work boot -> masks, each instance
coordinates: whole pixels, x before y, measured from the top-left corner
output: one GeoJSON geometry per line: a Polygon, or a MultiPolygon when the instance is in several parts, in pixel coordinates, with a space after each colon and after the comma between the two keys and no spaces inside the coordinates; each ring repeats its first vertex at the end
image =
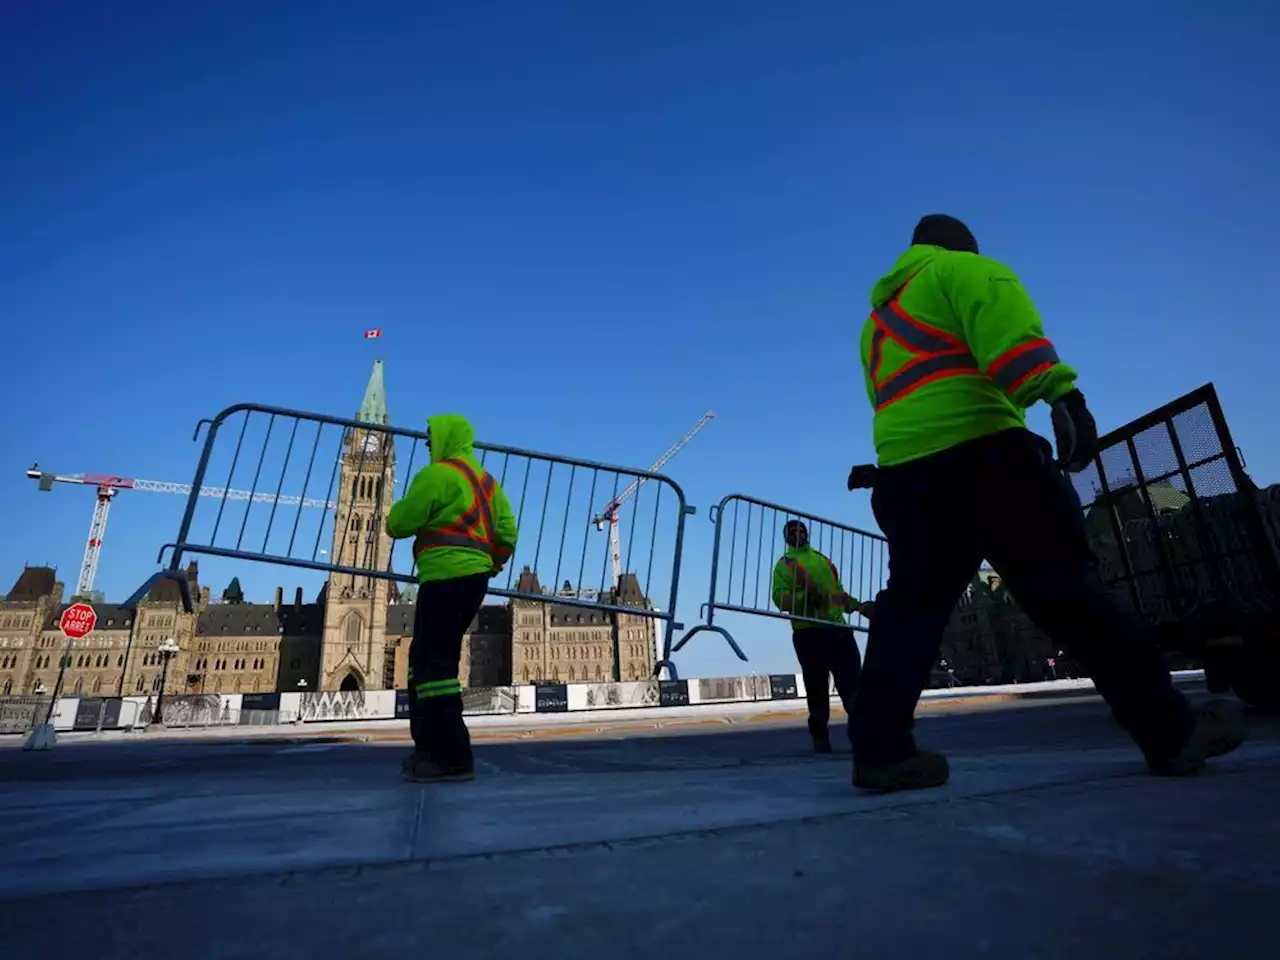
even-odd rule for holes
{"type": "Polygon", "coordinates": [[[410,782],[421,783],[468,781],[474,779],[474,765],[464,765],[448,766],[439,764],[422,754],[415,753],[402,762],[402,772],[405,779],[410,782]]]}
{"type": "Polygon", "coordinates": [[[829,738],[815,738],[813,741],[814,754],[825,755],[833,753],[833,747],[829,738]]]}
{"type": "Polygon", "coordinates": [[[947,784],[949,777],[949,764],[944,755],[928,751],[918,750],[912,756],[892,764],[876,766],[855,762],[853,778],[854,787],[882,793],[938,787],[947,784]]]}
{"type": "Polygon", "coordinates": [[[1214,700],[1197,707],[1195,724],[1188,742],[1181,751],[1168,758],[1148,756],[1148,769],[1151,774],[1159,776],[1191,776],[1203,771],[1208,758],[1225,755],[1240,746],[1246,738],[1246,722],[1242,708],[1232,701],[1214,700]]]}

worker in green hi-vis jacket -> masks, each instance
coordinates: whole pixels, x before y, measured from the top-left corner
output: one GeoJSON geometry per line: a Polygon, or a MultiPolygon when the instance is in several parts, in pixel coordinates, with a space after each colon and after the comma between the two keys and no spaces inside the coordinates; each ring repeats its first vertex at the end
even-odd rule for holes
{"type": "Polygon", "coordinates": [[[908,249],[871,291],[871,314],[861,332],[861,354],[868,398],[874,411],[875,468],[855,467],[849,487],[871,485],[874,515],[889,544],[890,577],[878,597],[850,730],[855,747],[854,785],[880,791],[940,786],[950,775],[945,756],[917,749],[912,734],[913,714],[956,600],[986,558],[1036,625],[1083,664],[1118,721],[1141,747],[1152,773],[1174,775],[1198,772],[1208,758],[1236,748],[1245,736],[1243,716],[1233,707],[1212,703],[1195,711],[1174,688],[1149,628],[1116,601],[1097,575],[1078,499],[1062,471],[1075,472],[1089,465],[1097,450],[1097,432],[1072,368],[1061,361],[1026,291],[1009,267],[979,254],[977,241],[963,222],[936,214],[920,220],[908,249]],[[1059,461],[1048,442],[1025,428],[1025,410],[1040,400],[1050,405],[1059,461]]]}
{"type": "Polygon", "coordinates": [[[829,731],[830,705],[829,689],[832,679],[846,712],[851,713],[860,667],[860,654],[853,631],[845,621],[845,614],[854,612],[871,613],[871,604],[862,604],[846,592],[840,583],[838,571],[829,558],[811,546],[806,525],[797,518],[785,522],[782,533],[787,548],[774,567],[772,582],[772,600],[778,610],[792,618],[793,642],[805,685],[808,711],[808,726],[816,753],[832,753],[829,731]]]}
{"type": "Polygon", "coordinates": [[[417,473],[404,497],[390,508],[385,526],[389,536],[398,539],[414,538],[414,556],[419,585],[409,660],[410,725],[415,749],[402,768],[406,779],[416,782],[471,780],[474,776],[474,762],[463,714],[459,669],[463,636],[480,609],[491,577],[499,573],[514,551],[518,534],[516,521],[502,488],[474,457],[474,430],[465,417],[441,414],[428,419],[430,464],[417,473]]]}

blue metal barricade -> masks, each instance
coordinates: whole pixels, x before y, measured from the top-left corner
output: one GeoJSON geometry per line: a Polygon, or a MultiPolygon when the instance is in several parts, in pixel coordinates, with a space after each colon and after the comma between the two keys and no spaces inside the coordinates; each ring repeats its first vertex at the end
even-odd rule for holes
{"type": "MultiPolygon", "coordinates": [[[[715,529],[708,602],[702,608],[703,623],[692,628],[672,647],[672,652],[681,650],[693,636],[703,632],[715,632],[724,638],[742,661],[748,659],[727,629],[714,621],[717,611],[753,614],[789,621],[827,622],[811,616],[796,597],[792,597],[792,609],[778,609],[771,594],[774,566],[784,552],[783,527],[788,521],[799,520],[806,525],[810,544],[833,562],[845,591],[860,601],[873,600],[887,580],[888,544],[882,536],[780,505],[735,493],[724,497],[710,513],[715,529]]],[[[862,614],[852,614],[848,621],[855,631],[867,630],[862,614]]]]}
{"type": "MultiPolygon", "coordinates": [[[[430,458],[427,432],[255,404],[238,404],[197,425],[195,437],[208,428],[177,537],[159,552],[171,551],[167,568],[149,579],[128,602],[135,605],[161,578],[176,582],[188,610],[193,608],[181,562],[186,553],[287,565],[347,577],[416,583],[410,549],[384,536],[387,511],[430,458]]],[[[685,520],[693,512],[678,484],[661,474],[478,442],[475,455],[506,492],[519,526],[518,548],[504,569],[492,580],[491,595],[643,616],[665,625],[661,660],[668,660],[675,631],[684,626],[675,621],[685,520]],[[665,607],[651,602],[657,592],[666,597],[665,607]]]]}

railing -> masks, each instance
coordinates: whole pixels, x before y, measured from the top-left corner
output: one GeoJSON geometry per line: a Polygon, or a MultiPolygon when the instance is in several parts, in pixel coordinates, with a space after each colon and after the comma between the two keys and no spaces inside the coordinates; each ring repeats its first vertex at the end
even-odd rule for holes
{"type": "MultiPolygon", "coordinates": [[[[705,622],[690,629],[671,649],[678,652],[697,634],[708,631],[722,636],[741,660],[748,660],[728,629],[714,622],[717,611],[759,615],[794,622],[827,623],[825,619],[812,616],[793,593],[791,609],[783,610],[775,606],[772,587],[774,567],[787,548],[782,539],[784,524],[795,519],[806,525],[809,544],[833,562],[845,591],[860,601],[873,600],[887,580],[887,544],[884,537],[818,516],[740,494],[732,494],[723,498],[710,514],[715,527],[708,602],[701,608],[705,622]]],[[[865,620],[861,614],[853,614],[849,624],[855,630],[866,631],[865,620]]]]}
{"type": "MultiPolygon", "coordinates": [[[[388,509],[407,489],[415,473],[430,461],[428,432],[254,404],[239,404],[198,425],[195,438],[208,428],[176,540],[161,548],[160,561],[171,550],[167,569],[149,579],[127,602],[135,605],[160,578],[175,581],[188,611],[193,607],[181,565],[184,554],[196,554],[285,565],[331,574],[329,589],[373,596],[375,581],[416,582],[410,550],[383,535],[388,509]]],[[[491,581],[490,595],[642,616],[665,624],[662,661],[668,661],[675,631],[684,625],[675,622],[685,521],[692,512],[680,487],[665,475],[498,445],[476,443],[476,457],[505,490],[520,529],[517,548],[505,568],[491,581]],[[612,568],[609,522],[600,515],[635,480],[641,485],[616,512],[618,577],[612,568]],[[650,600],[660,590],[667,602],[658,608],[650,600]]],[[[615,672],[619,661],[615,638],[615,672]]]]}

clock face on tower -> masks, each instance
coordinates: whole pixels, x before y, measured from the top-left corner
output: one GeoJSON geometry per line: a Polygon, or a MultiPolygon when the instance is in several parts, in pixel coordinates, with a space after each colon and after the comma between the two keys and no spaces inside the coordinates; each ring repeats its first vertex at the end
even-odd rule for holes
{"type": "Polygon", "coordinates": [[[380,441],[377,435],[369,434],[364,438],[362,445],[364,457],[373,457],[378,455],[380,451],[380,441]]]}

